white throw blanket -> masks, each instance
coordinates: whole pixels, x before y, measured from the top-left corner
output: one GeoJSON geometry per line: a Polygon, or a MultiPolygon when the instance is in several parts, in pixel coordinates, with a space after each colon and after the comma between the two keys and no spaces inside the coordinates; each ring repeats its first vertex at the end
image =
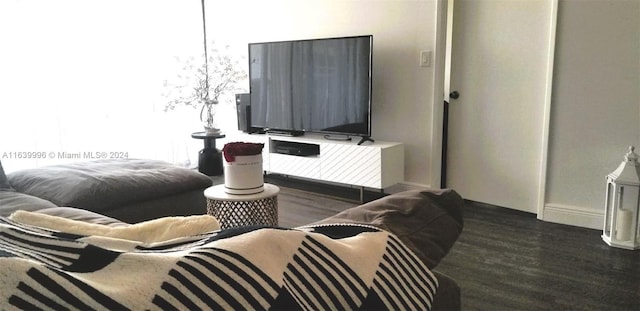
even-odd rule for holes
{"type": "Polygon", "coordinates": [[[253,310],[402,309],[426,310],[430,308],[437,285],[435,277],[395,236],[373,227],[358,225],[328,225],[295,229],[245,227],[193,235],[155,243],[149,243],[102,236],[84,235],[25,225],[0,216],[0,309],[80,309],[138,310],[175,309],[184,310],[207,309],[226,310],[249,309],[253,310]]]}
{"type": "Polygon", "coordinates": [[[167,217],[152,220],[121,227],[112,227],[104,225],[88,223],[40,213],[19,210],[11,214],[9,218],[19,223],[69,233],[88,236],[100,236],[151,243],[165,241],[177,238],[210,232],[221,229],[219,223],[214,216],[206,215],[167,217]]]}

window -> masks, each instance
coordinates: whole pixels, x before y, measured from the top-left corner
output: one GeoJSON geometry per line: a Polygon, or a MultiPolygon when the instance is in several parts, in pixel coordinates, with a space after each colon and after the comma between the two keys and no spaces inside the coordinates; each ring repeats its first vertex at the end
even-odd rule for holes
{"type": "Polygon", "coordinates": [[[201,130],[197,109],[185,108],[164,113],[163,81],[176,73],[176,56],[200,56],[202,52],[202,24],[200,1],[167,0],[163,1],[144,0],[128,1],[37,0],[23,1],[12,0],[0,2],[0,83],[2,90],[0,94],[0,159],[7,171],[78,160],[64,158],[63,154],[91,154],[101,157],[103,152],[125,152],[131,158],[150,158],[191,166],[197,164],[197,153],[203,142],[191,138],[190,133],[201,130]],[[46,156],[40,159],[14,156],[18,152],[45,152],[46,156]]]}

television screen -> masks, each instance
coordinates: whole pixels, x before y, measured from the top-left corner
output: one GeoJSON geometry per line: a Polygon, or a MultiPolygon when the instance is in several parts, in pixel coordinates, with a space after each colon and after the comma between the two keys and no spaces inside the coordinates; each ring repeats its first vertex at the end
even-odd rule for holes
{"type": "Polygon", "coordinates": [[[370,117],[372,73],[372,35],[351,37],[289,41],[254,43],[249,44],[249,66],[251,115],[251,126],[267,130],[334,133],[350,135],[371,136],[370,117]]]}

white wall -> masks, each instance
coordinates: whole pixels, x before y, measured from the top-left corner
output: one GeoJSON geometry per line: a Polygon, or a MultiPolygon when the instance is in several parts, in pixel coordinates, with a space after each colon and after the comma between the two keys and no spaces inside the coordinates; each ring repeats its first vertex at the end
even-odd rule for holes
{"type": "Polygon", "coordinates": [[[605,176],[613,171],[623,159],[629,145],[640,147],[640,1],[635,0],[581,1],[570,1],[560,0],[558,11],[557,35],[551,110],[551,115],[545,207],[542,219],[598,229],[602,228],[604,208],[605,176]]]}
{"type": "Polygon", "coordinates": [[[435,18],[436,0],[303,0],[234,0],[230,1],[207,1],[207,32],[210,39],[231,43],[235,47],[246,48],[246,44],[252,42],[301,39],[372,34],[374,49],[372,127],[372,138],[378,140],[403,142],[405,146],[405,178],[407,182],[426,186],[430,184],[431,136],[431,113],[433,102],[433,67],[419,67],[419,54],[420,50],[433,50],[435,45],[435,18]]]}

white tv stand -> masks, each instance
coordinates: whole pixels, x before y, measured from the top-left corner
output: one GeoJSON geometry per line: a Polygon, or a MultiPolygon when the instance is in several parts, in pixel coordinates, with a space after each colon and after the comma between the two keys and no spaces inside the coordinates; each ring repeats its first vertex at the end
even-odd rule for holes
{"type": "Polygon", "coordinates": [[[254,134],[239,133],[228,135],[227,141],[261,142],[265,144],[263,151],[263,169],[268,173],[274,173],[328,182],[352,185],[361,187],[361,199],[364,188],[384,189],[404,180],[404,147],[401,143],[377,141],[364,143],[358,146],[358,140],[346,141],[329,140],[318,134],[309,134],[293,137],[264,134],[254,134]],[[301,151],[302,155],[291,154],[301,151]]]}

